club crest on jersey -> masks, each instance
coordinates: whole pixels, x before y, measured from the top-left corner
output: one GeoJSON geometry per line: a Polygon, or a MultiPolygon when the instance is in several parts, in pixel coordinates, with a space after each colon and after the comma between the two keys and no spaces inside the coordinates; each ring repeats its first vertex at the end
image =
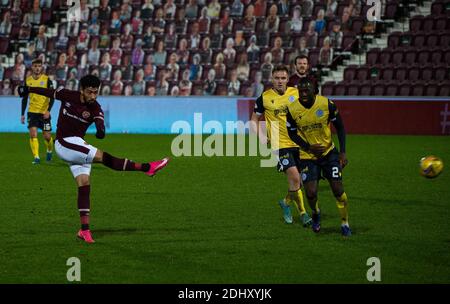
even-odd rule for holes
{"type": "Polygon", "coordinates": [[[288,97],[289,102],[291,102],[291,103],[295,101],[295,97],[291,95],[291,96],[288,97]]]}
{"type": "Polygon", "coordinates": [[[90,117],[90,113],[87,111],[83,111],[82,116],[85,120],[86,119],[90,117]]]}
{"type": "Polygon", "coordinates": [[[316,111],[316,116],[320,118],[320,116],[321,118],[324,114],[323,110],[319,109],[316,111]]]}
{"type": "Polygon", "coordinates": [[[44,81],[41,81],[40,84],[42,87],[44,85],[44,81]]]}

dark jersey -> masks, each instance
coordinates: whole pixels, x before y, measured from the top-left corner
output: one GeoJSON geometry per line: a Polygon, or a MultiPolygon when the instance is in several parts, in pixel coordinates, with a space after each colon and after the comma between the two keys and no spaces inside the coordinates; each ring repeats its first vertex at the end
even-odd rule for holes
{"type": "Polygon", "coordinates": [[[315,94],[318,94],[319,92],[319,86],[318,82],[316,78],[310,74],[308,74],[304,77],[300,77],[296,72],[295,74],[291,75],[289,79],[288,86],[297,87],[297,86],[300,82],[308,80],[313,83],[315,90],[315,94]]]}
{"type": "Polygon", "coordinates": [[[99,103],[96,100],[93,104],[81,103],[81,93],[78,91],[74,91],[63,89],[56,90],[39,88],[30,88],[30,92],[40,94],[49,97],[53,97],[61,101],[61,105],[57,125],[56,139],[60,139],[73,136],[84,138],[84,137],[89,126],[94,122],[96,123],[97,131],[104,132],[104,114],[99,103]]]}

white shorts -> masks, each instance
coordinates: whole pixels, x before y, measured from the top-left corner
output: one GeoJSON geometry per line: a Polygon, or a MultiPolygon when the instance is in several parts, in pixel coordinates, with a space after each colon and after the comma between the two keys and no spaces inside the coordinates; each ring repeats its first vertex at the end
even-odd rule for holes
{"type": "Polygon", "coordinates": [[[59,158],[60,158],[69,164],[71,172],[75,178],[82,174],[90,175],[91,167],[94,158],[97,151],[97,148],[89,144],[79,137],[67,137],[60,140],[55,140],[55,150],[59,158]]]}

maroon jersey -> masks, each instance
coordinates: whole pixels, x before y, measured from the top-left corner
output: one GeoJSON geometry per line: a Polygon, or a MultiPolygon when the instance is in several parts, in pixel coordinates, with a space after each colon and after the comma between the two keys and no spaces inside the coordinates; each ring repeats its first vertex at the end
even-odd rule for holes
{"type": "Polygon", "coordinates": [[[73,136],[84,138],[87,130],[90,125],[95,122],[97,128],[97,132],[104,133],[104,114],[99,103],[96,100],[93,104],[81,103],[81,93],[78,91],[73,91],[60,88],[56,90],[39,88],[29,88],[30,92],[42,95],[49,97],[53,97],[61,101],[61,105],[57,125],[56,139],[60,139],[73,136]]]}
{"type": "Polygon", "coordinates": [[[316,78],[310,74],[305,75],[307,76],[301,77],[296,73],[294,73],[294,74],[290,76],[289,81],[287,85],[288,86],[296,87],[299,83],[304,81],[308,80],[313,83],[313,84],[315,88],[315,94],[318,94],[319,92],[319,86],[318,82],[316,78]]]}

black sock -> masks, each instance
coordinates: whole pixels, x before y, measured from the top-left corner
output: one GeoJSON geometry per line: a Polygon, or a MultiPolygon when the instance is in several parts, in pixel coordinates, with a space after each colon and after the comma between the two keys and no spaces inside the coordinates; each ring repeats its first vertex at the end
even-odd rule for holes
{"type": "Polygon", "coordinates": [[[150,164],[146,163],[143,163],[141,167],[141,171],[142,171],[146,172],[150,170],[150,164]]]}
{"type": "Polygon", "coordinates": [[[89,224],[81,224],[81,230],[85,231],[83,230],[89,230],[89,224]]]}

